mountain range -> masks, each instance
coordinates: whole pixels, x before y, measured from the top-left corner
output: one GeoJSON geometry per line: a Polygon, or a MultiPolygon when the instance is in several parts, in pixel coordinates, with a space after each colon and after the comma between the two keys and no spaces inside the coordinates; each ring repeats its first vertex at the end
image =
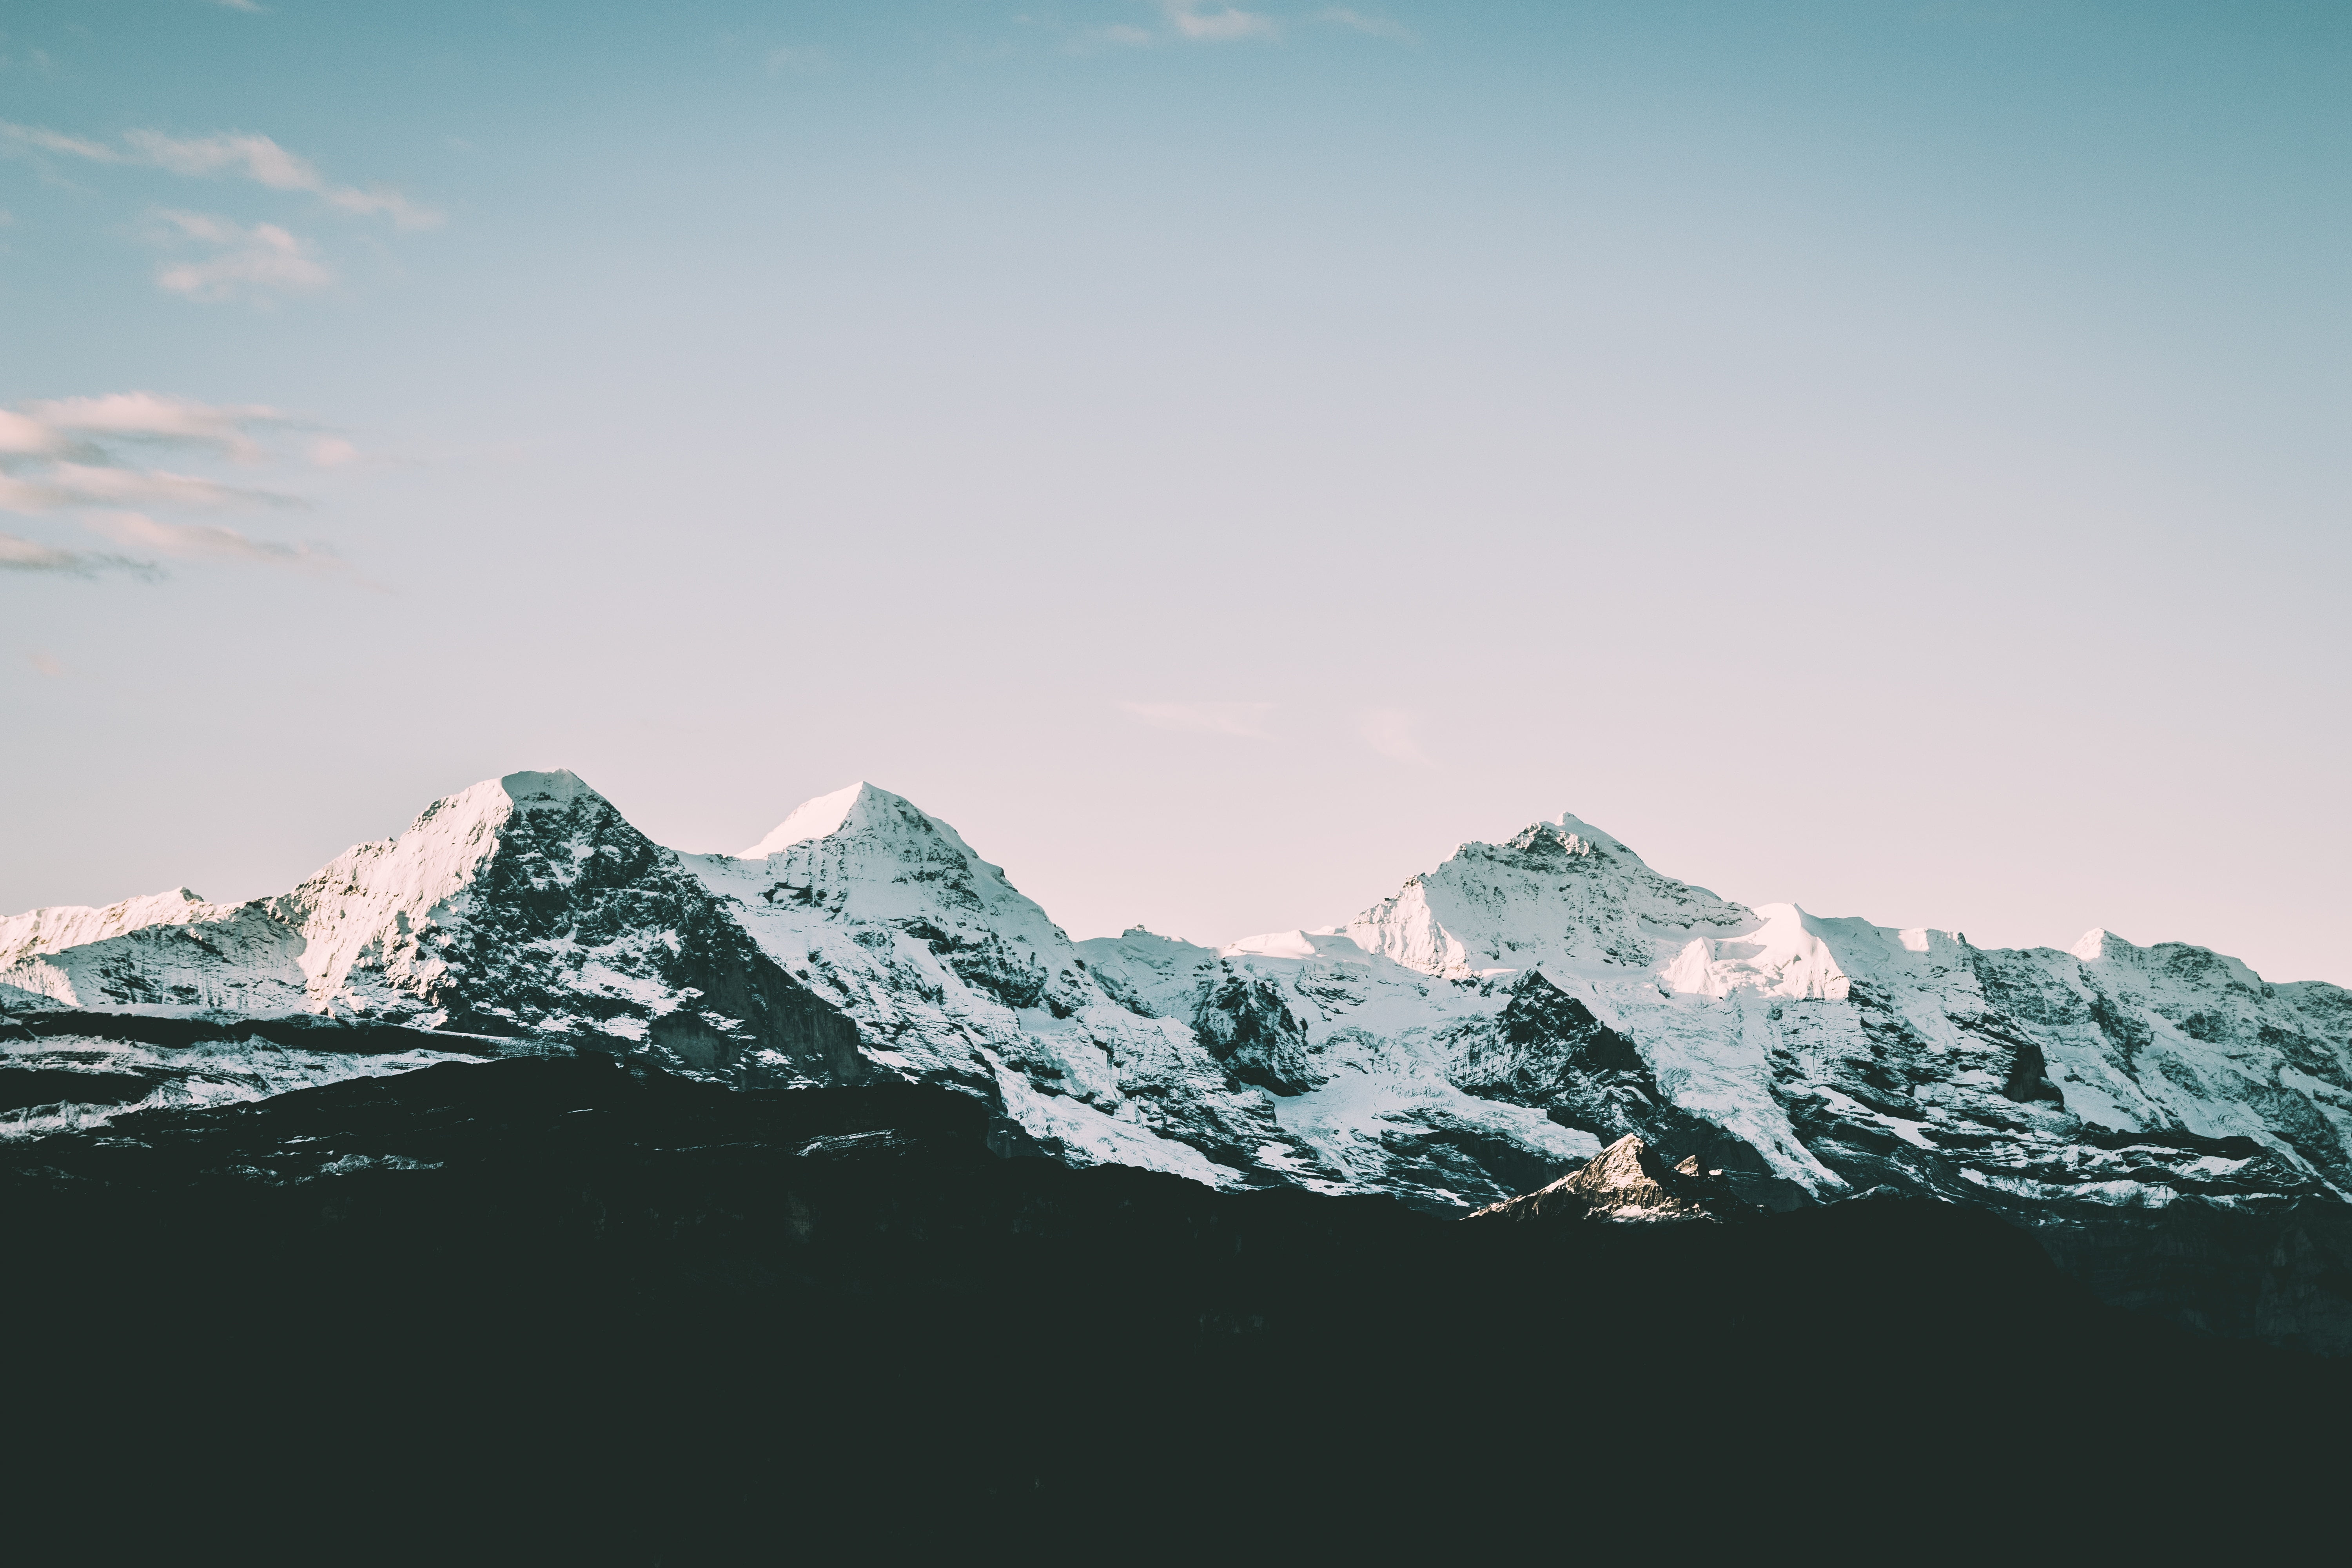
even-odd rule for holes
{"type": "Polygon", "coordinates": [[[1339,922],[1202,946],[1142,931],[1076,942],[947,824],[867,784],[808,801],[740,855],[680,853],[654,844],[576,776],[515,773],[434,802],[396,838],[357,846],[282,896],[220,906],[183,889],[103,907],[41,909],[0,923],[0,1138],[37,1139],[102,1128],[131,1112],[253,1101],[296,1089],[494,1057],[596,1055],[745,1090],[923,1083],[982,1102],[996,1153],[1159,1171],[1212,1187],[1385,1196],[1437,1215],[1466,1215],[1567,1183],[1622,1171],[1686,1196],[1628,1209],[1701,1217],[1828,1205],[1887,1190],[1990,1213],[2027,1230],[2100,1296],[2222,1332],[2336,1352],[2352,1350],[2352,993],[2325,983],[2268,984],[2239,961],[2181,942],[2140,946],[2096,930],[2068,951],[1981,949],[1958,934],[1737,902],[1660,873],[1608,833],[1567,815],[1455,855],[1339,922]]]}

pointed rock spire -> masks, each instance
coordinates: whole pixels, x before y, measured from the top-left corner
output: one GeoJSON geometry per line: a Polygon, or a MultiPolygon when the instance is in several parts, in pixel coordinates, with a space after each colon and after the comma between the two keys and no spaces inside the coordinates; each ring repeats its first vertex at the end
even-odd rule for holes
{"type": "Polygon", "coordinates": [[[1704,1170],[1695,1155],[1671,1166],[1637,1135],[1629,1133],[1608,1146],[1584,1165],[1539,1190],[1478,1210],[1468,1218],[1551,1221],[1571,1219],[1635,1222],[1687,1221],[1719,1222],[1746,1216],[1754,1211],[1733,1195],[1717,1173],[1704,1170]]]}

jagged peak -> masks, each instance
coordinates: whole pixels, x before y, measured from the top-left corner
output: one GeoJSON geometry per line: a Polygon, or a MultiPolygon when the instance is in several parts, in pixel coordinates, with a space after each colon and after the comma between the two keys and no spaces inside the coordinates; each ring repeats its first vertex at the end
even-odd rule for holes
{"type": "Polygon", "coordinates": [[[1581,1179],[1587,1186],[1611,1187],[1650,1179],[1645,1167],[1651,1146],[1636,1133],[1628,1133],[1605,1147],[1580,1171],[1561,1179],[1563,1184],[1581,1179]]]}
{"type": "Polygon", "coordinates": [[[1640,1134],[1629,1132],[1607,1146],[1582,1165],[1539,1190],[1479,1210],[1470,1217],[1528,1220],[1553,1217],[1617,1221],[1717,1221],[1742,1216],[1746,1208],[1720,1181],[1720,1175],[1692,1157],[1670,1166],[1640,1134]]]}
{"type": "Polygon", "coordinates": [[[1639,861],[1641,858],[1620,840],[1571,814],[1564,812],[1556,819],[1534,823],[1508,841],[1508,847],[1523,849],[1549,847],[1571,855],[1589,856],[1598,850],[1612,851],[1639,861]]]}
{"type": "Polygon", "coordinates": [[[1451,860],[1473,859],[1497,855],[1531,856],[1542,858],[1593,858],[1596,854],[1627,858],[1641,864],[1641,858],[1617,838],[1567,812],[1556,818],[1536,821],[1498,844],[1470,840],[1458,846],[1451,860]]]}
{"type": "Polygon", "coordinates": [[[2116,956],[2115,948],[2131,949],[2136,945],[2104,928],[2091,928],[2069,950],[2073,956],[2085,963],[2095,963],[2116,956]]]}
{"type": "Polygon", "coordinates": [[[904,797],[861,780],[846,787],[803,802],[759,842],[737,853],[735,859],[763,859],[802,843],[832,837],[845,830],[854,832],[888,819],[942,826],[904,797]]]}
{"type": "Polygon", "coordinates": [[[602,801],[603,796],[569,770],[516,772],[483,781],[431,803],[417,815],[402,837],[436,825],[443,833],[457,823],[485,826],[503,819],[514,812],[551,805],[562,806],[583,798],[602,801]]]}
{"type": "Polygon", "coordinates": [[[1754,926],[1756,918],[1746,907],[1654,871],[1622,841],[1567,812],[1555,820],[1534,824],[1504,844],[1467,843],[1434,870],[1408,879],[1400,892],[1370,907],[1339,928],[1360,946],[1423,973],[1460,977],[1559,963],[1572,970],[1594,966],[1646,969],[1666,956],[1656,945],[1678,932],[1721,935],[1754,926]]]}
{"type": "Polygon", "coordinates": [[[917,901],[928,907],[941,899],[998,906],[1001,913],[1018,908],[1018,920],[1045,921],[1043,911],[1014,889],[1002,868],[982,858],[948,822],[926,813],[907,798],[863,782],[803,804],[762,840],[737,856],[710,858],[751,866],[792,857],[795,865],[812,856],[833,866],[826,877],[899,885],[902,890],[932,888],[917,901]]]}

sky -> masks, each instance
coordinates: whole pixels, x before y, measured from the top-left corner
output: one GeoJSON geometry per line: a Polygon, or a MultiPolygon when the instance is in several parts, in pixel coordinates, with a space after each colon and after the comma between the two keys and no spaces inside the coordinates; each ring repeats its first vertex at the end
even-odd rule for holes
{"type": "Polygon", "coordinates": [[[1470,841],[1573,811],[1671,873],[1741,900],[1962,931],[1979,945],[2071,944],[2088,927],[2234,953],[2270,978],[2352,982],[2352,10],[2334,3],[1265,3],[329,5],[313,0],[18,0],[0,23],[0,910],[188,887],[222,901],[271,894],[476,779],[568,766],[659,842],[690,851],[751,845],[801,800],[863,777],[947,820],[1077,937],[1142,925],[1202,942],[1341,921],[1470,841]]]}

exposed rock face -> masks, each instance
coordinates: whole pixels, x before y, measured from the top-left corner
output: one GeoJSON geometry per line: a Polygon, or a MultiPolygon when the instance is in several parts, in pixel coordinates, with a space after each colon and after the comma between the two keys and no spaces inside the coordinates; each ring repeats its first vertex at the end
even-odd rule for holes
{"type": "Polygon", "coordinates": [[[744,856],[686,856],[683,862],[729,910],[761,952],[857,1026],[864,1057],[877,1074],[960,1085],[995,1102],[1033,1144],[1076,1163],[1124,1163],[1226,1185],[1280,1182],[1288,1169],[1313,1169],[1313,1156],[1292,1148],[1253,1077],[1276,1079],[1288,1068],[1275,1021],[1253,1016],[1234,1026],[1248,1040],[1205,1038],[1193,1028],[1194,1005],[1165,1016],[1143,1005],[1122,979],[1105,980],[1066,934],[948,826],[892,794],[864,784],[805,804],[744,856]]]}
{"type": "Polygon", "coordinates": [[[1508,983],[1508,1002],[1493,1020],[1477,1019],[1458,1026],[1451,1081],[1474,1095],[1542,1109],[1552,1121],[1609,1141],[1638,1131],[1650,1144],[1696,1155],[1713,1166],[1727,1169],[1733,1184],[1759,1203],[1801,1201],[1802,1190],[1773,1175],[1753,1148],[1711,1122],[1684,1110],[1664,1091],[1634,1041],[1601,1022],[1585,1003],[1562,991],[1538,970],[1529,970],[1508,983]]]}
{"type": "Polygon", "coordinates": [[[1220,978],[1205,984],[1192,1023],[1206,1049],[1240,1082],[1255,1085],[1281,1095],[1296,1095],[1323,1081],[1307,1059],[1305,1028],[1289,1010],[1279,990],[1265,980],[1234,973],[1229,965],[1220,965],[1220,978]]]}
{"type": "MultiPolygon", "coordinates": [[[[1385,1194],[1454,1215],[1552,1185],[1630,1134],[1666,1163],[1695,1157],[1747,1202],[1790,1208],[1887,1186],[2128,1246],[2174,1206],[2274,1227],[2277,1214],[2333,1215],[2352,1193],[2352,996],[2337,985],[2267,984],[2236,961],[2179,943],[2140,948],[2101,931],[2071,950],[1984,951],[1954,933],[1818,917],[1788,903],[1748,907],[1652,870],[1627,845],[1572,817],[1535,825],[1501,845],[1473,845],[1344,924],[1204,947],[1144,932],[1075,942],[944,822],[866,784],[805,804],[744,856],[678,855],[652,844],[572,774],[509,774],[435,804],[400,838],[357,847],[287,896],[229,909],[176,891],[98,910],[47,910],[0,923],[0,1006],[243,1020],[306,1016],[499,1037],[465,1052],[612,1049],[739,1087],[910,1079],[952,1086],[991,1103],[1005,1142],[1077,1163],[1134,1164],[1213,1184],[1385,1194]]],[[[2246,1322],[2321,1321],[2336,1231],[2298,1219],[2299,1264],[2246,1322]]],[[[40,1071],[74,1071],[46,1044],[40,1071]]]]}
{"type": "Polygon", "coordinates": [[[304,1014],[619,1051],[648,1049],[673,1065],[710,1071],[853,1079],[865,1071],[854,1028],[767,958],[675,854],[652,844],[576,777],[563,773],[510,774],[432,804],[400,837],[356,847],[287,895],[231,908],[165,897],[98,911],[39,911],[18,920],[27,934],[0,980],[62,1005],[95,1010],[113,1006],[256,1016],[304,1014]],[[73,942],[99,915],[97,940],[73,942]]]}
{"type": "Polygon", "coordinates": [[[1629,1133],[1610,1145],[1585,1165],[1541,1189],[1476,1211],[1467,1218],[1483,1221],[1724,1222],[1750,1217],[1755,1211],[1737,1198],[1718,1171],[1708,1172],[1694,1155],[1671,1167],[1636,1135],[1629,1133]]]}

